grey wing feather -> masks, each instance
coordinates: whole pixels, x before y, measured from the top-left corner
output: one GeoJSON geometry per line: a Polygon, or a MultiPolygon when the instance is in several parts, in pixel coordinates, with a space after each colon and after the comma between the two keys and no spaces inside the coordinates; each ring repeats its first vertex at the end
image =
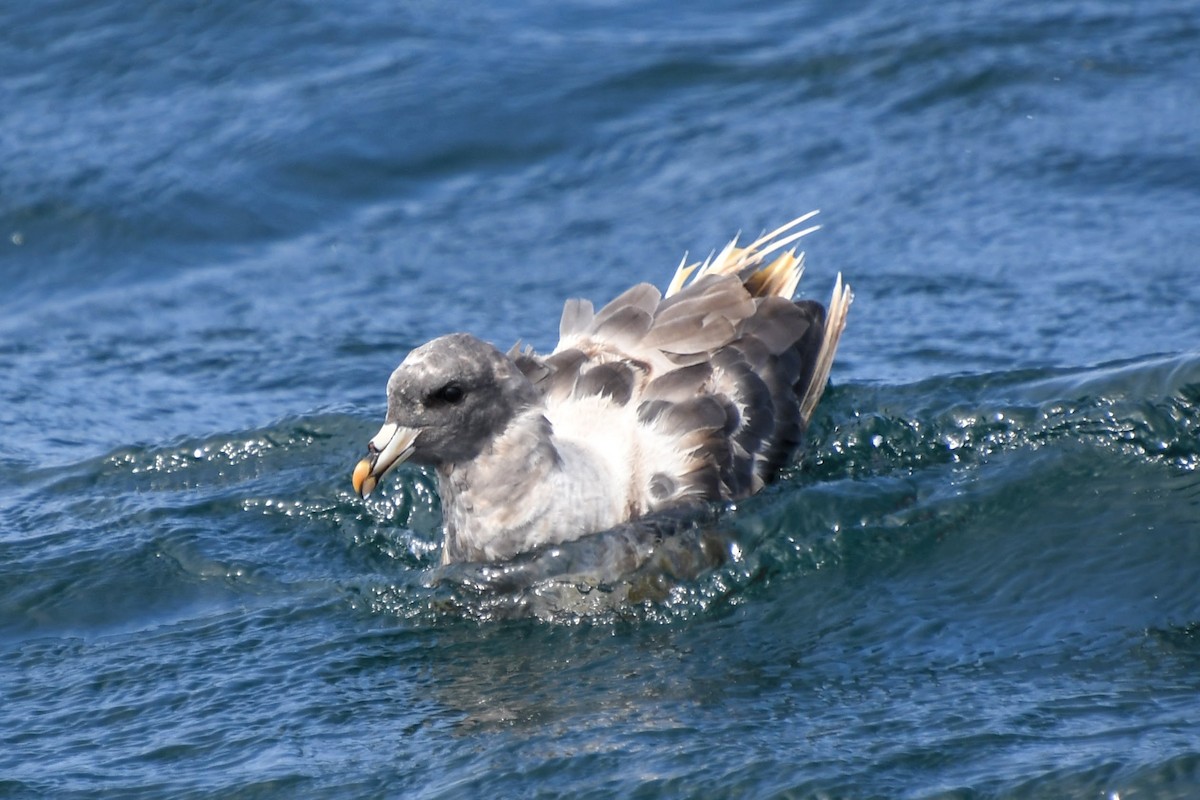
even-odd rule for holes
{"type": "Polygon", "coordinates": [[[594,316],[592,303],[587,300],[573,298],[566,301],[560,321],[560,338],[564,339],[583,332],[591,325],[594,316]]]}
{"type": "Polygon", "coordinates": [[[607,398],[617,405],[624,405],[629,402],[633,392],[635,377],[634,371],[626,364],[619,362],[608,362],[591,368],[580,374],[573,391],[573,397],[581,398],[593,395],[607,398]]]}
{"type": "Polygon", "coordinates": [[[654,326],[644,340],[644,344],[667,353],[684,354],[707,353],[733,338],[734,326],[729,320],[720,317],[708,318],[697,316],[689,316],[654,326]]]}
{"type": "Polygon", "coordinates": [[[661,292],[651,284],[641,283],[631,287],[608,303],[596,314],[592,330],[597,330],[612,315],[626,308],[637,308],[651,315],[655,312],[659,305],[661,298],[661,292]]]}
{"type": "Polygon", "coordinates": [[[704,391],[712,377],[714,367],[708,361],[674,369],[655,378],[647,384],[642,394],[643,398],[649,400],[660,399],[672,401],[681,401],[697,395],[704,391]]]}
{"type": "Polygon", "coordinates": [[[535,386],[547,400],[560,401],[573,395],[581,370],[587,362],[587,357],[582,351],[573,348],[553,353],[542,361],[547,371],[540,381],[535,382],[535,386]]]}
{"type": "Polygon", "coordinates": [[[642,341],[651,327],[653,320],[651,313],[642,308],[634,306],[625,306],[602,318],[598,316],[591,328],[590,332],[595,338],[603,340],[620,349],[628,351],[635,350],[642,341]]]}
{"type": "Polygon", "coordinates": [[[746,320],[742,334],[754,337],[763,343],[771,353],[782,353],[792,347],[808,329],[812,320],[797,304],[780,297],[770,297],[761,299],[755,314],[746,320]]]}

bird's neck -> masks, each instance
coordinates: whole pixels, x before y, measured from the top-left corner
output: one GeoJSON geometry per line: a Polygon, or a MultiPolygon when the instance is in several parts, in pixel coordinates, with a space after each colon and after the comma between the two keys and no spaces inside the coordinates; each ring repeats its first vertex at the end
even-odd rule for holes
{"type": "Polygon", "coordinates": [[[539,409],[530,409],[520,414],[473,459],[461,463],[440,465],[437,469],[445,530],[443,564],[464,561],[490,561],[504,559],[540,544],[544,534],[537,519],[546,512],[544,499],[534,495],[554,482],[553,475],[561,463],[550,425],[539,409]]]}

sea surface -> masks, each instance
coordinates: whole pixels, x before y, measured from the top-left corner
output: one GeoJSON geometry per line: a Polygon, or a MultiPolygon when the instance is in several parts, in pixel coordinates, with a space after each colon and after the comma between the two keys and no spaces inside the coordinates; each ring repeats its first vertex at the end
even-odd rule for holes
{"type": "Polygon", "coordinates": [[[1200,7],[1194,0],[998,2],[403,2],[53,0],[0,6],[0,798],[68,798],[1200,798],[1200,7]],[[800,461],[764,493],[680,530],[681,542],[719,535],[730,557],[714,569],[637,576],[638,584],[555,579],[551,563],[439,571],[439,506],[431,474],[405,466],[365,503],[351,492],[349,472],[383,419],[386,377],[410,348],[450,330],[552,349],[564,298],[606,301],[635,281],[665,282],[686,251],[695,258],[819,207],[801,295],[825,301],[839,271],[857,294],[838,360],[800,461]]]}

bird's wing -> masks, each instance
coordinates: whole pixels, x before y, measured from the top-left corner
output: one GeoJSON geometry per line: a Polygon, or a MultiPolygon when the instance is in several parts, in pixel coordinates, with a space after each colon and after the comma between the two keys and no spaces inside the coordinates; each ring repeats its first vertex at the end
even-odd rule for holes
{"type": "Polygon", "coordinates": [[[679,504],[689,499],[728,499],[756,492],[793,455],[827,379],[850,297],[845,289],[834,329],[827,328],[825,310],[818,302],[790,300],[803,270],[803,254],[786,251],[764,266],[765,258],[816,228],[793,231],[812,216],[806,215],[741,249],[735,241],[700,265],[680,266],[664,294],[648,283],[633,286],[596,312],[588,300],[568,300],[560,322],[560,342],[553,353],[543,358],[526,351],[509,353],[543,395],[548,415],[558,434],[593,443],[619,461],[625,459],[637,513],[679,504]]]}

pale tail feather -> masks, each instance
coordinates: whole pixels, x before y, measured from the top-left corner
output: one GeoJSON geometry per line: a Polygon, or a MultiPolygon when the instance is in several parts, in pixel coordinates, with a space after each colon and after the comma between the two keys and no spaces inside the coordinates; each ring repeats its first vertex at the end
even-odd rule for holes
{"type": "Polygon", "coordinates": [[[766,267],[761,267],[766,257],[820,228],[819,224],[797,231],[793,230],[819,213],[814,210],[785,224],[743,248],[737,247],[737,236],[717,254],[700,263],[686,265],[686,256],[676,271],[665,294],[667,298],[680,291],[690,278],[693,283],[708,275],[719,274],[741,274],[752,271],[752,276],[744,276],[748,287],[757,296],[781,296],[791,299],[803,270],[803,253],[797,255],[794,249],[781,254],[766,267]]]}
{"type": "Polygon", "coordinates": [[[844,285],[839,272],[826,315],[823,340],[817,357],[812,378],[801,401],[800,410],[802,420],[807,424],[825,390],[840,338],[845,327],[848,310],[853,300],[853,294],[849,285],[844,285]]]}

